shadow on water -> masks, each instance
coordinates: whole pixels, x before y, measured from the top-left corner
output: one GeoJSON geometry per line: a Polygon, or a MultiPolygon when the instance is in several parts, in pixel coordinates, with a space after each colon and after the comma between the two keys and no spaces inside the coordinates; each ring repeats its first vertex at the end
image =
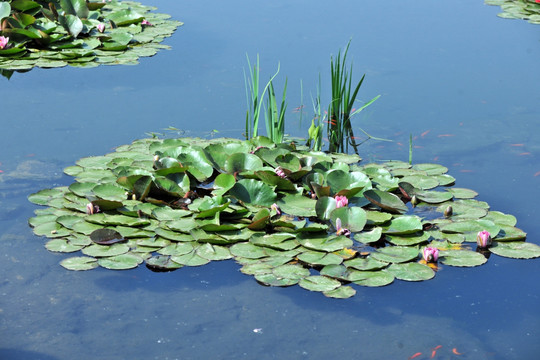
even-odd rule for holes
{"type": "Polygon", "coordinates": [[[5,360],[37,360],[35,359],[44,360],[59,360],[60,358],[45,354],[37,352],[20,350],[16,349],[0,348],[0,359],[5,360]]]}

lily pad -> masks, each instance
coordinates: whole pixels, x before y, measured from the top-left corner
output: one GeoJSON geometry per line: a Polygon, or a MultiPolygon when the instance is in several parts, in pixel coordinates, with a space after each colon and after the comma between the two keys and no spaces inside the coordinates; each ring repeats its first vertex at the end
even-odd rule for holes
{"type": "Polygon", "coordinates": [[[388,267],[387,271],[393,275],[398,279],[408,281],[421,281],[428,280],[434,277],[435,273],[429,266],[413,262],[411,263],[393,264],[388,267]]]}
{"type": "Polygon", "coordinates": [[[495,254],[504,257],[522,259],[529,259],[536,258],[540,257],[540,246],[532,243],[528,243],[520,241],[515,241],[513,242],[495,242],[494,245],[489,248],[490,251],[495,254]]]}
{"type": "Polygon", "coordinates": [[[327,292],[335,289],[341,286],[341,282],[334,279],[329,278],[325,276],[314,275],[307,277],[301,279],[298,283],[299,286],[307,290],[314,291],[327,292]]]}
{"type": "Polygon", "coordinates": [[[371,257],[377,260],[389,263],[401,263],[409,261],[414,259],[418,257],[418,250],[416,247],[396,246],[388,247],[381,248],[374,252],[370,254],[371,257]]]}
{"type": "Polygon", "coordinates": [[[390,193],[375,189],[371,189],[364,192],[364,196],[372,203],[376,205],[385,210],[395,213],[405,213],[408,209],[407,207],[399,197],[391,193],[390,193]]]}
{"type": "Polygon", "coordinates": [[[341,286],[337,288],[329,291],[324,291],[323,293],[326,297],[342,299],[349,298],[355,295],[357,291],[353,288],[349,286],[341,286]]]}
{"type": "Polygon", "coordinates": [[[69,270],[78,271],[90,270],[98,267],[97,259],[90,257],[82,256],[77,257],[72,257],[64,259],[60,263],[61,266],[69,270]]]}
{"type": "Polygon", "coordinates": [[[394,280],[394,276],[391,272],[385,271],[362,271],[352,270],[349,275],[348,280],[358,285],[369,287],[378,287],[385,286],[391,284],[394,280]]]}
{"type": "Polygon", "coordinates": [[[141,257],[133,254],[122,254],[114,256],[111,257],[99,258],[98,261],[99,266],[109,269],[116,270],[125,270],[135,268],[144,261],[141,257]]]}
{"type": "Polygon", "coordinates": [[[440,260],[443,264],[448,265],[462,267],[472,267],[481,265],[487,262],[486,257],[480,253],[475,252],[466,250],[444,250],[439,253],[440,260]]]}

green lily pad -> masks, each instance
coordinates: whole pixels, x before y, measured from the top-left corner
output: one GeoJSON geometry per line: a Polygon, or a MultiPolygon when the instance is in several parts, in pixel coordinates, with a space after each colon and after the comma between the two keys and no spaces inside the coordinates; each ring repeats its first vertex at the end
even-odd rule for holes
{"type": "Polygon", "coordinates": [[[382,229],[383,233],[393,235],[400,235],[411,234],[422,230],[422,224],[421,220],[418,216],[404,215],[402,216],[396,217],[390,221],[390,222],[387,226],[383,226],[382,229]]]}
{"type": "Polygon", "coordinates": [[[298,237],[297,240],[304,247],[312,250],[319,251],[331,252],[340,250],[344,248],[350,248],[353,244],[352,240],[344,236],[336,236],[328,237],[326,234],[322,235],[316,234],[318,235],[309,234],[311,235],[304,235],[304,233],[298,237]]]}
{"type": "Polygon", "coordinates": [[[300,216],[307,217],[316,216],[315,205],[316,205],[316,201],[307,197],[296,194],[287,194],[277,202],[278,206],[281,208],[282,212],[292,215],[296,216],[300,216]]]}
{"type": "Polygon", "coordinates": [[[504,225],[500,225],[500,229],[501,229],[497,234],[495,238],[498,242],[507,241],[524,240],[526,237],[526,233],[520,229],[512,226],[504,225]]]}
{"type": "Polygon", "coordinates": [[[294,285],[298,283],[299,281],[298,279],[284,278],[278,276],[272,273],[265,273],[261,274],[255,274],[255,279],[260,283],[267,286],[272,286],[285,287],[294,285]]]}
{"type": "Polygon", "coordinates": [[[380,240],[380,239],[382,235],[382,228],[380,227],[376,227],[369,231],[363,231],[355,234],[354,237],[355,240],[360,242],[364,244],[368,244],[380,240]]]}
{"type": "Polygon", "coordinates": [[[381,248],[374,252],[370,254],[371,257],[377,260],[389,263],[401,263],[409,261],[418,258],[418,250],[416,247],[396,246],[391,247],[387,247],[381,248]]]}
{"type": "Polygon", "coordinates": [[[399,197],[391,193],[390,193],[375,189],[371,189],[364,192],[364,196],[372,203],[376,205],[385,210],[395,213],[405,213],[408,209],[407,207],[399,197]]]}
{"type": "Polygon", "coordinates": [[[69,270],[78,271],[90,270],[98,267],[97,259],[90,257],[82,256],[77,257],[72,257],[64,259],[60,263],[61,266],[69,270]]]}
{"type": "Polygon", "coordinates": [[[440,260],[443,264],[448,265],[462,267],[472,267],[481,265],[487,262],[486,257],[480,253],[475,252],[466,250],[445,250],[439,252],[440,260]]]}
{"type": "Polygon", "coordinates": [[[385,286],[391,284],[394,280],[394,276],[391,272],[385,271],[362,271],[352,270],[349,275],[348,280],[358,285],[369,287],[378,287],[385,286]]]}
{"type": "Polygon", "coordinates": [[[98,259],[98,265],[105,268],[115,270],[125,270],[135,268],[144,261],[143,258],[133,254],[121,254],[116,256],[101,258],[98,259]]]}
{"type": "Polygon", "coordinates": [[[285,264],[274,268],[271,272],[278,278],[296,280],[298,281],[303,278],[308,277],[310,274],[309,270],[300,265],[294,264],[285,264]]]}
{"type": "Polygon", "coordinates": [[[229,259],[233,257],[228,248],[221,246],[217,245],[213,245],[206,243],[197,248],[196,253],[201,257],[212,261],[223,260],[229,259]]]}
{"type": "Polygon", "coordinates": [[[84,246],[79,245],[75,245],[68,241],[68,240],[64,238],[60,238],[58,239],[53,239],[47,242],[45,246],[49,251],[56,252],[68,253],[75,252],[81,250],[84,246]]]}
{"type": "Polygon", "coordinates": [[[371,257],[365,258],[355,258],[345,261],[344,264],[346,267],[362,271],[377,270],[384,268],[388,266],[388,262],[379,261],[371,257]]]}
{"type": "Polygon", "coordinates": [[[257,246],[250,243],[240,243],[233,245],[230,249],[231,254],[238,257],[242,257],[252,259],[256,259],[268,256],[265,252],[263,247],[257,246]]]}
{"type": "Polygon", "coordinates": [[[398,279],[408,281],[421,281],[428,280],[434,277],[435,273],[429,266],[413,262],[411,263],[407,263],[393,264],[388,267],[387,271],[393,275],[398,279]]]}
{"type": "Polygon", "coordinates": [[[276,195],[272,188],[263,182],[253,179],[241,179],[229,190],[229,194],[246,203],[256,205],[270,207],[276,200],[276,195]]]}
{"type": "Polygon", "coordinates": [[[332,253],[313,251],[305,251],[296,257],[301,261],[311,265],[338,265],[343,262],[343,258],[339,256],[332,253]]]}
{"type": "Polygon", "coordinates": [[[449,192],[457,199],[471,199],[479,195],[478,194],[478,193],[472,190],[463,188],[449,188],[445,190],[449,192]]]}
{"type": "Polygon", "coordinates": [[[418,231],[418,232],[410,234],[404,235],[386,235],[385,238],[387,241],[395,245],[402,246],[411,246],[419,244],[428,241],[430,237],[430,233],[422,231],[418,231]]]}
{"type": "Polygon", "coordinates": [[[206,258],[204,258],[197,253],[197,251],[192,251],[192,252],[182,255],[172,255],[171,258],[172,261],[185,266],[201,266],[206,264],[210,262],[211,261],[206,258]]]}
{"type": "Polygon", "coordinates": [[[341,286],[337,288],[329,291],[324,291],[323,294],[327,297],[341,299],[349,298],[355,295],[357,291],[353,288],[349,286],[341,286]]]}
{"type": "Polygon", "coordinates": [[[171,260],[170,256],[164,255],[156,255],[146,259],[146,266],[150,269],[154,271],[171,271],[183,267],[183,265],[177,263],[171,260]]]}
{"type": "Polygon", "coordinates": [[[540,246],[532,243],[528,243],[521,241],[516,241],[512,242],[494,242],[494,245],[489,248],[490,251],[495,254],[504,257],[510,258],[525,259],[529,259],[536,258],[540,257],[540,246]]]}
{"type": "Polygon", "coordinates": [[[324,276],[313,275],[315,276],[309,276],[301,279],[298,283],[299,286],[307,290],[314,291],[327,292],[335,289],[341,286],[341,282],[334,279],[329,278],[324,276]]]}
{"type": "Polygon", "coordinates": [[[129,246],[125,244],[114,244],[110,246],[95,244],[89,246],[82,249],[82,253],[88,256],[95,257],[108,257],[120,255],[127,253],[129,250],[129,246]]]}

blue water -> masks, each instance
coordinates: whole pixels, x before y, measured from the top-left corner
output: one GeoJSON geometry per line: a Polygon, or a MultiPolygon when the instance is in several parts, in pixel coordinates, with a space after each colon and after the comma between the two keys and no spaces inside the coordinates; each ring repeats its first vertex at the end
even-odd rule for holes
{"type": "Polygon", "coordinates": [[[216,1],[145,0],[186,24],[165,42],[174,48],[140,60],[140,65],[73,69],[37,69],[2,81],[2,97],[0,170],[4,170],[0,193],[0,359],[353,359],[405,359],[421,351],[416,360],[429,359],[433,347],[441,345],[434,359],[537,359],[540,353],[540,260],[506,259],[493,255],[485,266],[468,269],[444,267],[433,280],[419,283],[398,282],[383,288],[357,288],[357,296],[347,300],[335,300],[297,288],[269,288],[258,285],[252,277],[241,274],[234,262],[219,262],[164,274],[146,270],[69,272],[57,265],[64,256],[47,252],[44,239],[34,236],[26,221],[37,207],[25,201],[28,193],[72,181],[57,174],[83,156],[105,154],[117,146],[173,125],[189,136],[206,136],[215,129],[219,136],[242,137],[245,112],[244,79],[245,56],[260,56],[262,76],[268,78],[281,62],[280,85],[288,76],[289,109],[287,131],[292,135],[305,135],[307,118],[301,123],[292,109],[301,104],[300,83],[302,79],[305,105],[310,104],[309,93],[314,93],[320,72],[327,97],[329,59],[352,38],[350,53],[356,77],[367,74],[360,96],[365,101],[381,93],[381,98],[353,121],[372,135],[395,140],[391,143],[370,141],[360,148],[365,161],[388,159],[408,160],[408,134],[414,135],[414,162],[438,162],[448,167],[460,187],[473,188],[493,209],[516,215],[520,227],[529,233],[527,241],[540,244],[540,230],[537,201],[540,197],[540,91],[540,27],[523,21],[497,18],[498,9],[476,1],[320,1],[308,0],[259,2],[244,0],[216,1]],[[6,179],[21,164],[38,161],[49,171],[42,180],[6,179]],[[463,355],[452,355],[453,347],[463,355]]]}

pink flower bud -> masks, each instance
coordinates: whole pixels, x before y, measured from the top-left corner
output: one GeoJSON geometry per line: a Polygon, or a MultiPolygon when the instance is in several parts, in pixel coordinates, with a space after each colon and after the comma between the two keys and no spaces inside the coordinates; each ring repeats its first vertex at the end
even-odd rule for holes
{"type": "Polygon", "coordinates": [[[145,19],[143,21],[142,19],[141,25],[152,26],[154,25],[152,24],[145,19]]]}
{"type": "Polygon", "coordinates": [[[101,23],[97,25],[96,26],[97,30],[101,33],[103,33],[105,29],[105,24],[101,23]]]}
{"type": "Polygon", "coordinates": [[[337,218],[336,221],[336,234],[339,235],[350,236],[351,233],[349,229],[345,228],[342,227],[342,223],[340,218],[337,218]]]}
{"type": "Polygon", "coordinates": [[[478,247],[482,248],[486,248],[490,246],[492,244],[492,240],[491,236],[489,232],[485,230],[481,231],[477,234],[477,243],[478,247]]]}
{"type": "Polygon", "coordinates": [[[337,203],[336,208],[346,207],[348,204],[348,198],[345,196],[341,196],[337,195],[336,197],[335,195],[335,199],[337,203]]]}
{"type": "Polygon", "coordinates": [[[88,203],[86,206],[86,213],[89,215],[94,214],[100,212],[100,208],[98,206],[91,203],[88,203]]]}
{"type": "Polygon", "coordinates": [[[286,174],[285,173],[281,167],[277,167],[276,169],[275,167],[275,171],[276,175],[277,175],[282,178],[286,178],[286,174]]]}
{"type": "Polygon", "coordinates": [[[0,49],[4,49],[8,48],[9,37],[0,36],[0,49]]]}
{"type": "Polygon", "coordinates": [[[277,215],[281,215],[281,211],[279,207],[276,203],[275,203],[271,205],[271,209],[275,211],[276,211],[277,215]]]}
{"type": "Polygon", "coordinates": [[[439,255],[439,251],[437,248],[433,247],[425,247],[423,250],[423,258],[426,262],[430,263],[428,262],[436,263],[438,259],[439,255]]]}

